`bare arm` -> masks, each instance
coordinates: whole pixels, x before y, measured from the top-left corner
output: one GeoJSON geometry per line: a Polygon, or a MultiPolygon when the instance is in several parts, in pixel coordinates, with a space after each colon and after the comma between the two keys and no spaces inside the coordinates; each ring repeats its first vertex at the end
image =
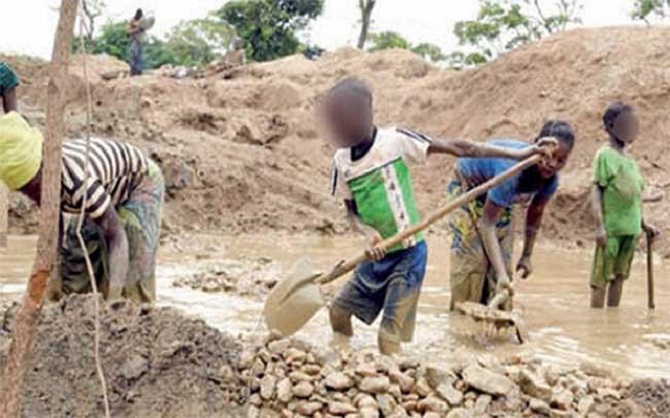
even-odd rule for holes
{"type": "Polygon", "coordinates": [[[501,147],[469,141],[456,139],[457,140],[450,140],[434,139],[428,149],[428,154],[446,154],[453,155],[457,157],[463,157],[480,158],[484,157],[493,158],[505,158],[519,160],[527,158],[536,154],[540,154],[544,153],[543,146],[539,146],[534,144],[524,148],[518,149],[501,147]]]}
{"type": "Polygon", "coordinates": [[[126,233],[114,208],[109,206],[103,215],[95,220],[95,223],[101,227],[108,246],[109,256],[109,267],[110,283],[108,296],[108,300],[113,300],[121,297],[122,290],[126,282],[129,262],[129,247],[126,233]]]}
{"type": "Polygon", "coordinates": [[[510,280],[508,276],[501,250],[498,240],[496,230],[496,225],[501,213],[505,208],[498,206],[488,199],[486,200],[483,214],[478,223],[478,227],[484,247],[486,255],[489,261],[495,270],[499,288],[510,288],[510,280]]]}
{"type": "Polygon", "coordinates": [[[594,183],[592,190],[591,196],[592,200],[592,206],[593,214],[595,221],[596,231],[596,241],[599,246],[604,247],[607,241],[607,235],[604,223],[602,204],[602,199],[603,189],[598,185],[594,183]]]}
{"type": "Polygon", "coordinates": [[[6,90],[3,95],[3,103],[4,113],[8,113],[12,111],[17,111],[18,107],[16,91],[16,87],[13,87],[6,90]]]}
{"type": "Polygon", "coordinates": [[[385,251],[382,249],[375,248],[376,244],[380,243],[383,239],[379,233],[373,228],[363,223],[357,213],[355,202],[352,200],[345,200],[345,205],[347,209],[347,219],[352,229],[360,233],[365,237],[367,244],[367,249],[369,257],[374,260],[379,260],[384,257],[385,251]]]}
{"type": "Polygon", "coordinates": [[[524,241],[522,256],[517,264],[516,271],[519,272],[523,279],[528,278],[532,273],[532,264],[531,260],[538,232],[539,232],[543,215],[547,202],[548,201],[533,201],[527,210],[524,241]]]}

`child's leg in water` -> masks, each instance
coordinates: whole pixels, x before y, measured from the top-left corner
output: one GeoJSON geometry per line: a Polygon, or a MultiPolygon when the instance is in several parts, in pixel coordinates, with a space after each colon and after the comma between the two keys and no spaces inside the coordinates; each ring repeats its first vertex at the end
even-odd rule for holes
{"type": "Polygon", "coordinates": [[[606,293],[606,288],[600,287],[591,286],[591,308],[600,308],[600,309],[604,308],[604,305],[606,293]]]}
{"type": "Polygon", "coordinates": [[[624,281],[624,277],[621,275],[617,275],[615,279],[610,283],[608,290],[608,307],[618,307],[620,303],[622,296],[623,285],[624,281]]]}

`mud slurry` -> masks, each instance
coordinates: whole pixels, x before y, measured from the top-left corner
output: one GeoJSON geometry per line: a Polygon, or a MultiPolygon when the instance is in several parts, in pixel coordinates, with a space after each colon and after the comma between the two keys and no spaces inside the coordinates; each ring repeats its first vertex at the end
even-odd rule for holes
{"type": "MultiPolygon", "coordinates": [[[[241,416],[240,407],[245,401],[244,386],[238,379],[237,364],[241,347],[237,340],[208,326],[201,320],[186,317],[174,309],[164,308],[137,307],[129,303],[121,302],[103,309],[101,319],[101,357],[107,381],[112,416],[121,417],[192,417],[241,416]]],[[[92,297],[74,296],[59,303],[45,306],[23,392],[23,417],[87,417],[102,416],[103,408],[99,383],[95,371],[93,349],[93,301],[92,297]]],[[[5,314],[0,337],[0,361],[4,362],[13,315],[5,314]]]]}

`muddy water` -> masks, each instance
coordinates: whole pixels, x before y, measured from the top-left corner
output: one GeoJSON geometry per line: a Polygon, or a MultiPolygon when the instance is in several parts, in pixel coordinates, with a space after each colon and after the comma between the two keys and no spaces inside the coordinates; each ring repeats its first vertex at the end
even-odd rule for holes
{"type": "MultiPolygon", "coordinates": [[[[447,243],[435,235],[429,239],[429,267],[422,294],[415,342],[407,347],[410,353],[419,354],[436,362],[448,362],[454,351],[505,356],[515,354],[531,354],[558,365],[576,365],[583,361],[600,362],[628,376],[670,377],[669,351],[658,348],[653,341],[670,340],[670,270],[659,263],[655,266],[656,274],[656,312],[649,313],[646,307],[646,273],[643,254],[638,255],[631,279],[626,286],[622,306],[617,310],[592,310],[588,308],[588,279],[591,251],[581,252],[568,251],[547,246],[539,248],[534,259],[535,272],[533,278],[518,283],[515,303],[522,312],[530,333],[530,342],[522,346],[516,345],[511,335],[484,338],[481,328],[463,317],[448,313],[449,293],[448,279],[449,253],[447,243]]],[[[204,318],[212,325],[232,333],[247,336],[263,333],[261,317],[262,300],[218,294],[209,294],[170,286],[174,279],[214,264],[219,258],[264,257],[279,261],[286,270],[299,258],[309,256],[317,269],[326,270],[341,256],[355,255],[361,243],[357,240],[311,236],[260,236],[224,237],[200,235],[181,241],[181,245],[166,246],[161,255],[158,285],[160,304],[174,306],[204,318]]],[[[0,253],[0,294],[17,296],[22,290],[33,258],[34,239],[13,237],[10,242],[10,249],[0,253]]],[[[330,338],[327,318],[323,309],[298,335],[316,344],[327,344],[330,338]]],[[[375,346],[375,328],[358,324],[352,345],[356,348],[375,346]]]]}

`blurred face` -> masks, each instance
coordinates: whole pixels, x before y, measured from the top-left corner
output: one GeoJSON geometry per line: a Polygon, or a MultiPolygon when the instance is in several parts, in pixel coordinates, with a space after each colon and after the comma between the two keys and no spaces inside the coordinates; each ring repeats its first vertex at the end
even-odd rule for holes
{"type": "Polygon", "coordinates": [[[369,100],[359,94],[350,92],[333,93],[325,99],[320,111],[320,115],[327,129],[328,135],[338,148],[348,148],[357,145],[368,137],[372,131],[372,112],[369,100]]]}
{"type": "Polygon", "coordinates": [[[619,140],[625,143],[630,144],[636,140],[639,132],[639,122],[636,115],[632,112],[624,112],[618,116],[612,129],[613,132],[619,140]]]}
{"type": "Polygon", "coordinates": [[[565,142],[558,139],[556,139],[558,144],[551,158],[545,158],[537,165],[541,176],[545,179],[551,178],[564,168],[567,162],[572,150],[565,142]]]}

